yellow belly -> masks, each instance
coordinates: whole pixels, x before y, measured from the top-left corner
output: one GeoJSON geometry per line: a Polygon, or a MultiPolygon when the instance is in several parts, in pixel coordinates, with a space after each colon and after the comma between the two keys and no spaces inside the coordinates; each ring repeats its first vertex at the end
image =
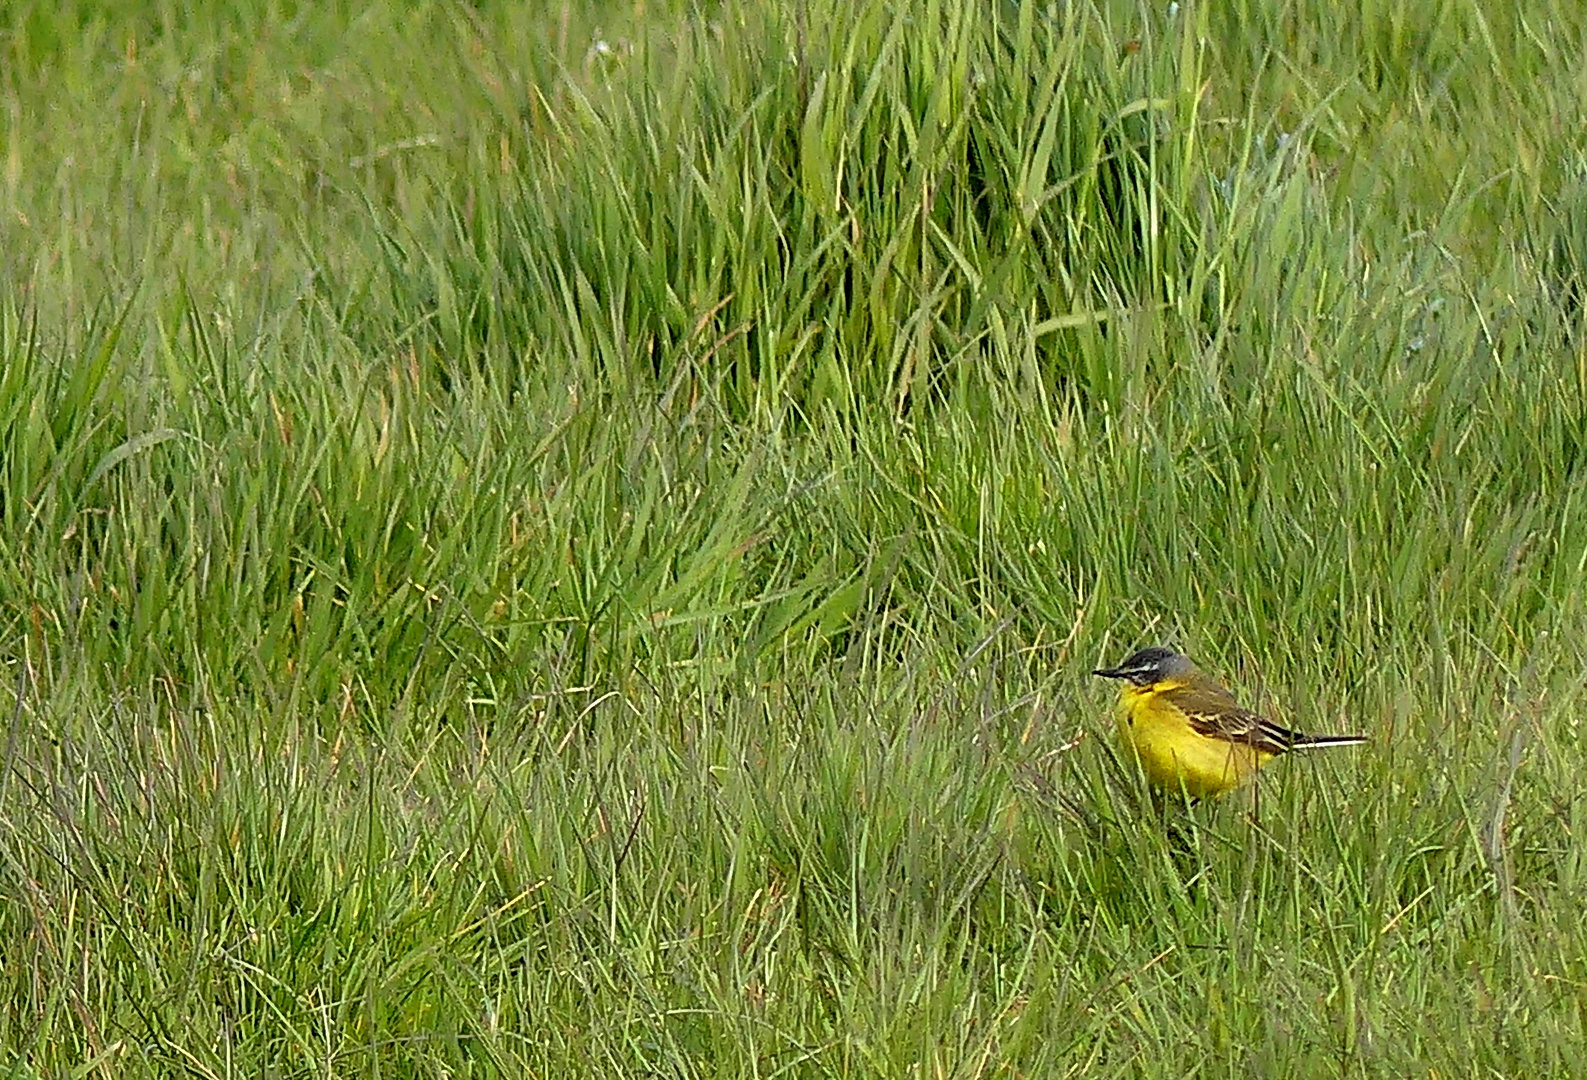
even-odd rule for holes
{"type": "Polygon", "coordinates": [[[1118,725],[1127,758],[1137,761],[1148,780],[1158,788],[1196,798],[1222,795],[1242,783],[1273,756],[1252,747],[1202,735],[1194,730],[1178,708],[1160,697],[1164,686],[1145,688],[1126,687],[1119,703],[1118,725]]]}

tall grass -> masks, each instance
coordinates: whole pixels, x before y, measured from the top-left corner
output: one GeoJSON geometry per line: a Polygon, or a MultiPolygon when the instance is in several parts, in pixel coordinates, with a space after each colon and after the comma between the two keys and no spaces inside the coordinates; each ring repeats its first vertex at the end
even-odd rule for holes
{"type": "Polygon", "coordinates": [[[0,791],[0,1058],[13,1075],[1484,1075],[1573,1075],[1584,1035],[1580,770],[1587,369],[1580,330],[1583,247],[1582,15],[1573,4],[1533,0],[1513,12],[1409,5],[1045,5],[949,1],[569,4],[550,10],[509,5],[213,5],[202,20],[162,4],[16,6],[5,11],[0,219],[0,671],[12,688],[0,791]],[[1107,694],[1085,672],[1139,642],[1174,641],[1284,721],[1372,735],[1368,748],[1277,764],[1254,796],[1189,808],[1151,801],[1111,751],[1107,694]]]}

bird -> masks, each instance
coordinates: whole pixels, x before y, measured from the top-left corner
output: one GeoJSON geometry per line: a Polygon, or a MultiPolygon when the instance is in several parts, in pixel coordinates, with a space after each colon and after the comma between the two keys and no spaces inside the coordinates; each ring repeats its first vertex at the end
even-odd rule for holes
{"type": "Polygon", "coordinates": [[[1148,781],[1158,788],[1195,799],[1221,796],[1240,786],[1275,757],[1296,749],[1362,744],[1368,741],[1365,735],[1306,735],[1284,728],[1240,704],[1227,688],[1197,667],[1189,657],[1165,646],[1150,646],[1134,652],[1116,667],[1095,669],[1093,674],[1121,682],[1117,721],[1127,754],[1138,762],[1148,781]]]}

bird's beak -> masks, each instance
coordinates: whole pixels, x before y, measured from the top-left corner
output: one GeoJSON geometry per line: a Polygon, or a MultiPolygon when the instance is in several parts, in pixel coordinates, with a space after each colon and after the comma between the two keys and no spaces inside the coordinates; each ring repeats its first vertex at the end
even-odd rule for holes
{"type": "Polygon", "coordinates": [[[1121,669],[1094,669],[1092,674],[1112,679],[1122,679],[1128,677],[1126,673],[1121,669]]]}

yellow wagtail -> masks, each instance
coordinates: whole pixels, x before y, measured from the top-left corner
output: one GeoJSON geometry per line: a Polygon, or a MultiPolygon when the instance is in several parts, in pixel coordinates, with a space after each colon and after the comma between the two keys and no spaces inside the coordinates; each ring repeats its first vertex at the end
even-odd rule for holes
{"type": "Polygon", "coordinates": [[[1288,730],[1239,705],[1229,690],[1196,667],[1188,657],[1166,647],[1154,646],[1136,651],[1115,668],[1097,669],[1093,674],[1122,681],[1117,724],[1128,754],[1138,760],[1148,780],[1160,788],[1197,798],[1222,795],[1239,785],[1274,757],[1294,749],[1357,744],[1367,741],[1363,735],[1307,735],[1288,730]]]}

